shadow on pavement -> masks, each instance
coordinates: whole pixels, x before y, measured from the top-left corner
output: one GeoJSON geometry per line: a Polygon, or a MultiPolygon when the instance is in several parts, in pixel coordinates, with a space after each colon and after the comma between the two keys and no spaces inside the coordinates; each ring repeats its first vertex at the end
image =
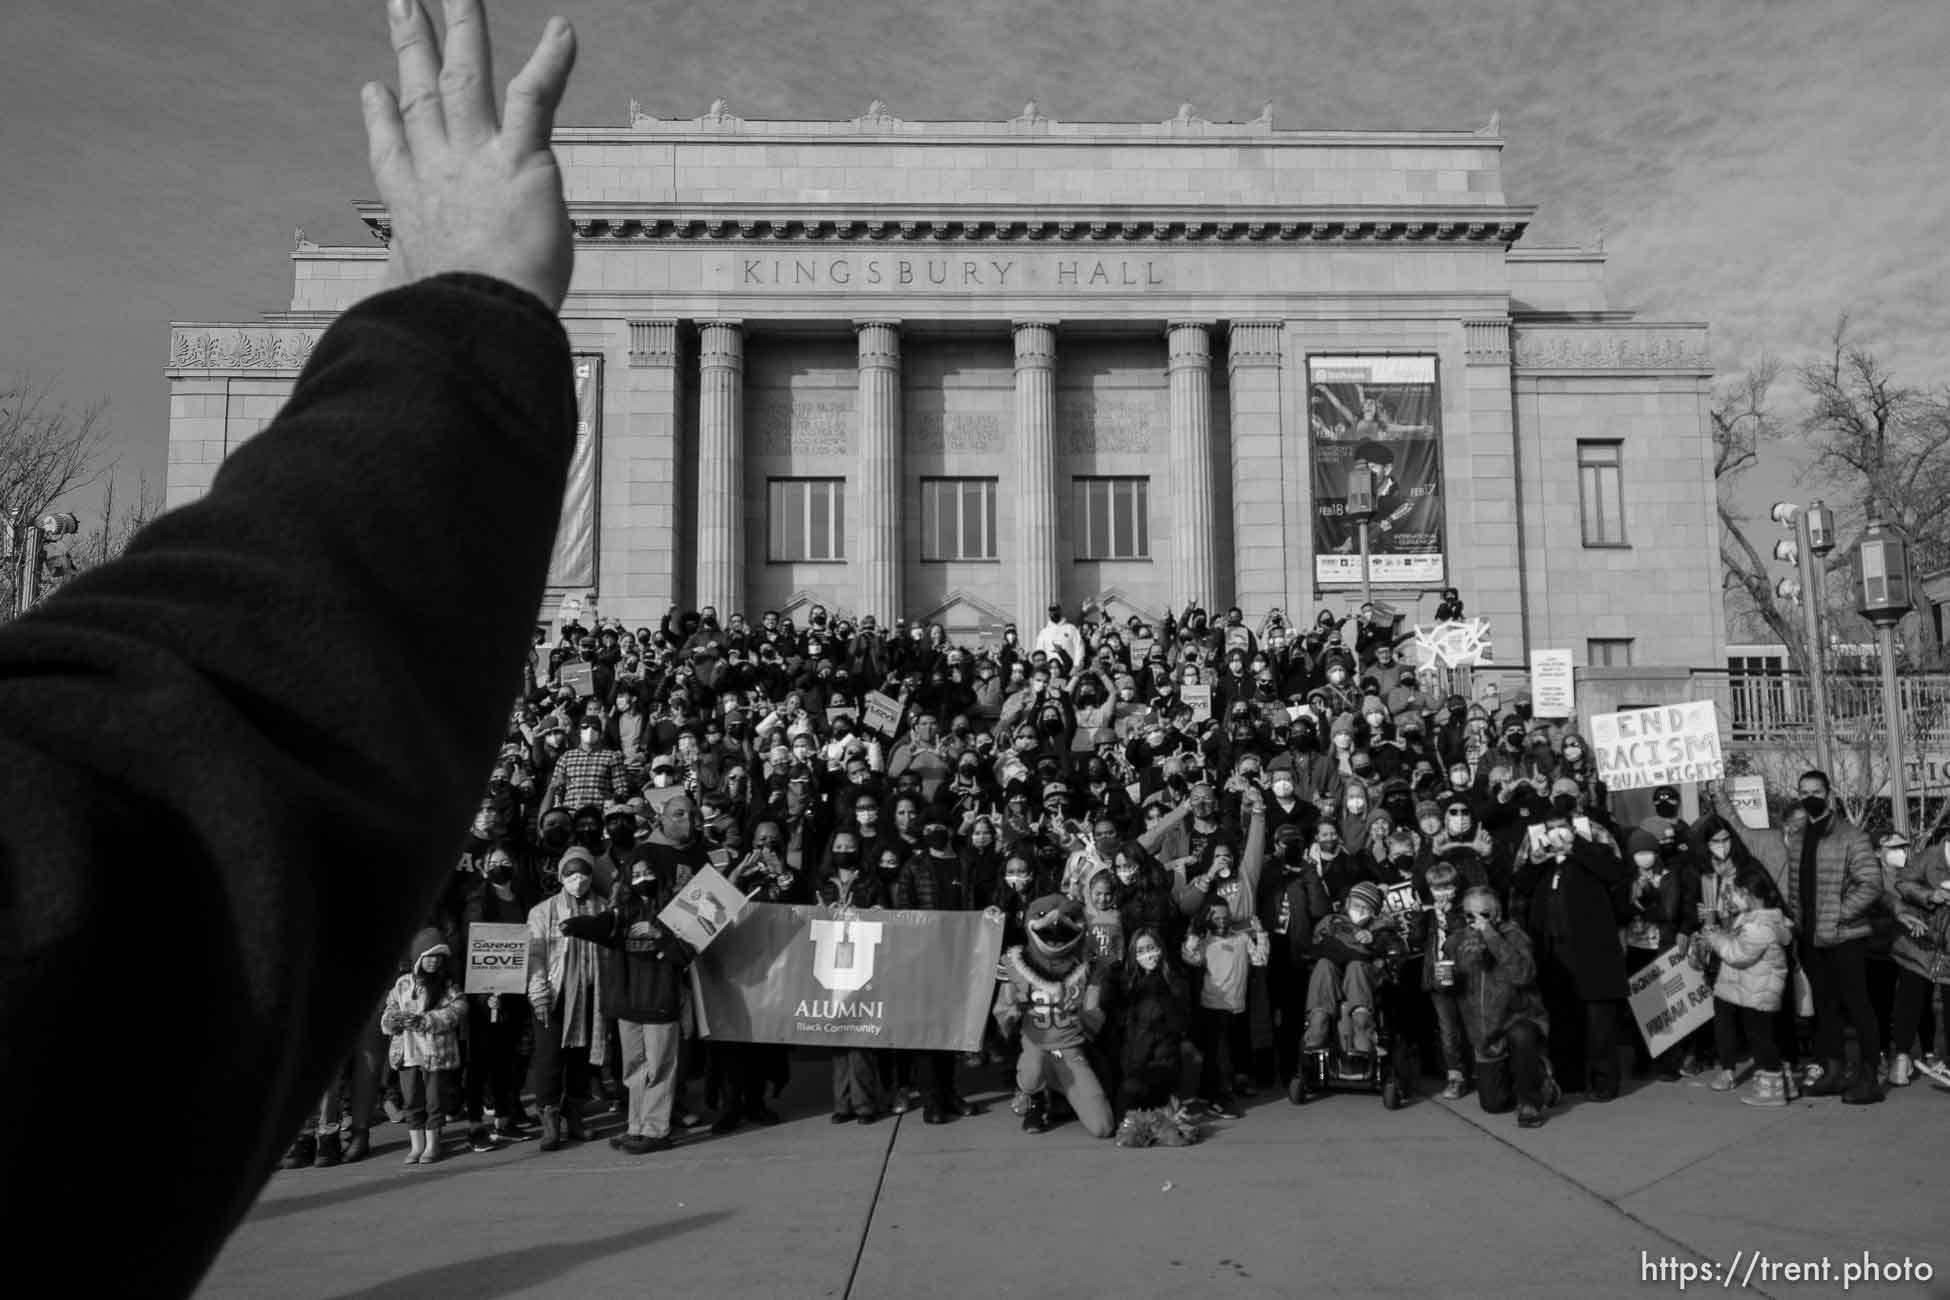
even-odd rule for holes
{"type": "MultiPolygon", "coordinates": [[[[397,1167],[397,1171],[381,1175],[367,1174],[326,1190],[271,1200],[260,1199],[246,1216],[246,1222],[264,1222],[414,1186],[422,1186],[454,1176],[480,1170],[480,1163],[468,1159],[476,1153],[462,1151],[449,1153],[435,1166],[397,1167]]],[[[363,1164],[396,1163],[396,1153],[405,1149],[405,1143],[395,1142],[375,1149],[363,1164]]],[[[300,1178],[313,1176],[312,1171],[280,1171],[274,1178],[300,1178]]],[[[355,1169],[360,1166],[340,1166],[341,1169],[355,1169]]]]}
{"type": "Polygon", "coordinates": [[[339,1296],[335,1300],[423,1300],[427,1297],[464,1295],[474,1300],[504,1295],[543,1285],[565,1272],[605,1256],[634,1250],[673,1236],[703,1228],[729,1217],[731,1211],[713,1211],[653,1224],[590,1240],[567,1241],[499,1253],[433,1267],[339,1296]]]}

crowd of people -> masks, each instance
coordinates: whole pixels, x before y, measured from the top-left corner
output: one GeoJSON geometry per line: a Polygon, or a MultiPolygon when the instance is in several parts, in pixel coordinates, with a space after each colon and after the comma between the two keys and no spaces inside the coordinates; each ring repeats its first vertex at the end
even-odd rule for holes
{"type": "MultiPolygon", "coordinates": [[[[977,650],[955,644],[939,625],[853,623],[814,605],[807,620],[672,611],[659,626],[540,629],[460,866],[361,1044],[284,1160],[287,1168],[365,1157],[376,1099],[409,1130],[408,1164],[437,1161],[453,1118],[477,1151],[536,1134],[544,1151],[587,1138],[592,1106],[627,1116],[612,1145],[637,1154],[666,1149],[683,1130],[768,1125],[794,1056],[785,1047],[699,1040],[686,992],[694,952],[656,918],[694,872],[711,863],[754,901],[996,912],[1013,954],[1038,903],[1081,905],[1089,997],[1062,1070],[1092,1077],[1090,1131],[1181,1099],[1195,1118],[1239,1118],[1241,1099],[1270,1089],[1303,1100],[1309,1053],[1357,1063],[1387,1054],[1395,1078],[1536,1126],[1565,1093],[1616,1099],[1627,1049],[1645,1078],[1700,1076],[1752,1106],[1782,1106],[1802,1092],[1866,1104],[1923,1074],[1950,1088],[1934,1048],[1933,994],[1950,980],[1950,849],[1868,837],[1837,808],[1825,774],[1808,772],[1778,830],[1746,830],[1715,784],[1700,792],[1711,810],[1689,825],[1677,789],[1656,789],[1650,816],[1622,825],[1577,721],[1534,719],[1526,692],[1452,694],[1404,660],[1399,622],[1371,607],[1305,624],[1190,608],[1155,625],[1050,609],[1044,627],[977,650]],[[1714,1020],[1654,1059],[1625,1003],[1630,974],[1674,953],[1711,981],[1714,1020]],[[532,941],[527,996],[464,994],[457,959],[475,922],[525,923],[532,941]],[[895,721],[884,735],[867,718],[891,699],[895,721]]],[[[1018,1074],[1019,1019],[1002,996],[979,1052],[832,1051],[831,1121],[866,1123],[916,1107],[930,1124],[974,1114],[960,1080],[993,1068],[1027,1129],[1047,1129],[1064,1111],[1043,1053],[1018,1074]]]]}

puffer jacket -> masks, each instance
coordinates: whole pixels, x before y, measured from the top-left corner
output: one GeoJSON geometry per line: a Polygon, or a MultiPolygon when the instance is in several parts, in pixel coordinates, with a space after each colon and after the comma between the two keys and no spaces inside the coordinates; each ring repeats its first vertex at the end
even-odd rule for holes
{"type": "Polygon", "coordinates": [[[1521,927],[1513,922],[1499,921],[1483,936],[1470,928],[1451,935],[1444,946],[1444,956],[1455,963],[1455,995],[1469,1042],[1477,1060],[1500,1060],[1507,1052],[1506,1036],[1509,1028],[1518,1019],[1528,1019],[1548,1034],[1548,1014],[1536,984],[1537,972],[1530,939],[1521,927]]]}
{"type": "MultiPolygon", "coordinates": [[[[1812,942],[1818,948],[1834,947],[1848,941],[1870,937],[1872,930],[1870,918],[1882,898],[1882,874],[1879,860],[1865,832],[1836,811],[1829,831],[1818,841],[1816,857],[1816,915],[1813,919],[1812,942]]],[[[1790,827],[1780,835],[1785,854],[1783,893],[1791,907],[1798,908],[1801,857],[1805,832],[1804,827],[1790,827]]],[[[1810,918],[1795,916],[1796,923],[1806,931],[1810,918]]]]}
{"type": "Polygon", "coordinates": [[[1700,936],[1721,961],[1713,989],[1715,998],[1731,1004],[1767,1012],[1779,1011],[1789,975],[1788,948],[1793,939],[1793,925],[1779,909],[1761,908],[1744,912],[1726,929],[1705,931],[1700,936]]]}
{"type": "Polygon", "coordinates": [[[1928,928],[1921,940],[1910,935],[1906,926],[1896,937],[1892,954],[1898,965],[1935,983],[1950,985],[1950,903],[1932,901],[1935,890],[1950,887],[1950,841],[1943,841],[1906,863],[1896,880],[1896,892],[1900,901],[1900,916],[1920,918],[1928,928]]]}

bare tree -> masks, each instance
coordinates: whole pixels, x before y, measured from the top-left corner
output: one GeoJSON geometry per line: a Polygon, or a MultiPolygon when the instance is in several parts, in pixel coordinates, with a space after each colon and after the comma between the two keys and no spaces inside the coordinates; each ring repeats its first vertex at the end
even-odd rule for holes
{"type": "Polygon", "coordinates": [[[164,502],[144,473],[138,473],[135,499],[117,505],[115,480],[111,477],[105,490],[100,515],[100,522],[72,542],[64,552],[70,577],[105,564],[119,556],[137,532],[162,512],[164,502]]]}
{"type": "Polygon", "coordinates": [[[51,400],[48,386],[23,375],[0,383],[0,526],[5,528],[7,561],[0,564],[0,619],[12,615],[17,575],[14,562],[15,526],[36,519],[64,497],[97,481],[108,467],[103,458],[109,433],[105,403],[95,403],[77,414],[51,400]]]}

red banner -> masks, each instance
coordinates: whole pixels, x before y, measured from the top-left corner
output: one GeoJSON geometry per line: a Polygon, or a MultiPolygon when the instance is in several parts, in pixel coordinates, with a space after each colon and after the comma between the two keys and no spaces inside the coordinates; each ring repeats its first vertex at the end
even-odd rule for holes
{"type": "Polygon", "coordinates": [[[695,963],[700,1033],[722,1041],[818,1045],[827,1047],[978,1051],[994,995],[1003,927],[980,912],[856,910],[754,903],[695,963]]]}

